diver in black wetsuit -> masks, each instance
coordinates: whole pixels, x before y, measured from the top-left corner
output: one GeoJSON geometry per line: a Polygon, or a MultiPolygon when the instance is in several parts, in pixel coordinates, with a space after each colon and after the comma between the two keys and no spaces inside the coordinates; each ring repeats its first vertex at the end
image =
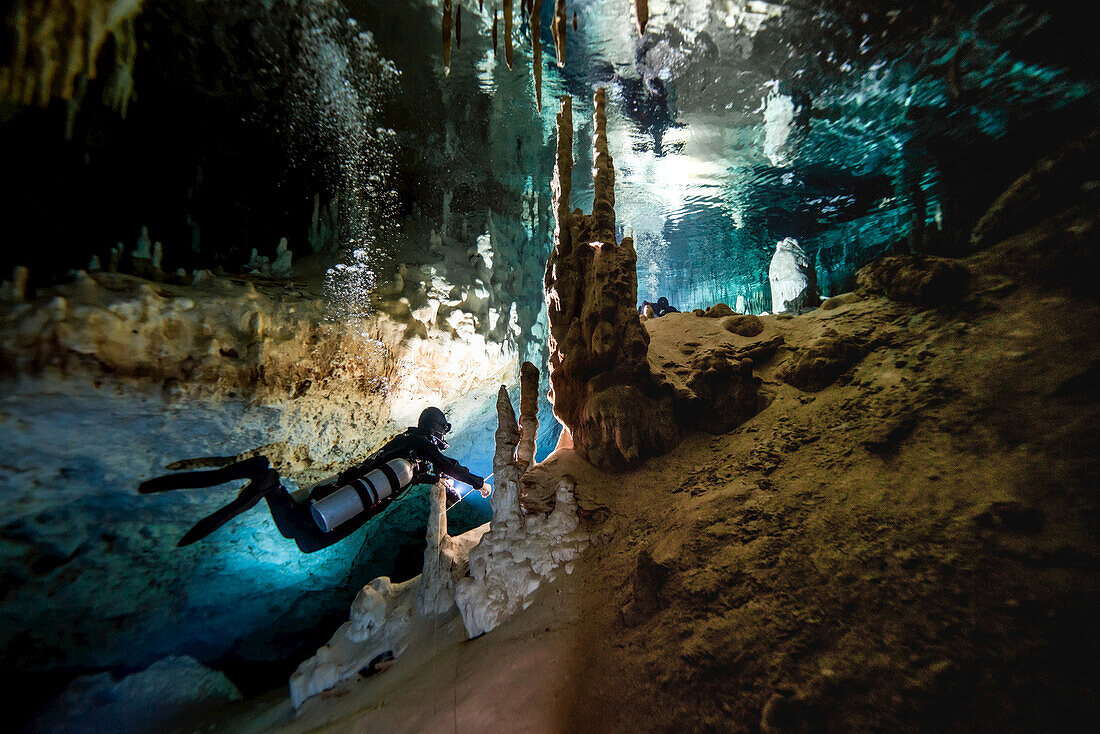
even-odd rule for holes
{"type": "MultiPolygon", "coordinates": [[[[482,477],[473,474],[457,461],[441,454],[448,447],[444,437],[451,427],[440,409],[432,407],[422,411],[418,424],[392,439],[365,461],[313,487],[304,502],[297,502],[281,484],[278,473],[264,456],[249,458],[218,469],[184,472],[154,478],[141,484],[138,491],[144,494],[187,488],[208,487],[239,479],[250,480],[235,500],[198,522],[179,542],[179,546],[188,545],[206,537],[231,519],[265,499],[281,535],[295,541],[301,551],[307,553],[323,549],[349,536],[414,484],[434,483],[443,475],[467,483],[487,496],[487,488],[482,477]]],[[[448,507],[460,498],[452,487],[448,487],[448,507]]]]}

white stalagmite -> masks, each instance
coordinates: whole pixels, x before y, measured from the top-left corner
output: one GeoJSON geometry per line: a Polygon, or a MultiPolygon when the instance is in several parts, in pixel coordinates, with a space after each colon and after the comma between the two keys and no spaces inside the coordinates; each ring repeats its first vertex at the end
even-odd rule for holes
{"type": "Polygon", "coordinates": [[[447,533],[444,483],[433,484],[423,574],[405,582],[393,584],[388,577],[377,577],[361,590],[352,604],[350,618],[315,656],[303,662],[290,679],[291,702],[297,707],[308,698],[333,687],[341,681],[354,676],[380,655],[389,652],[396,657],[403,652],[417,621],[434,617],[451,609],[454,603],[453,591],[457,579],[466,573],[468,553],[488,528],[488,524],[452,539],[447,533]]]}
{"type": "MultiPolygon", "coordinates": [[[[469,554],[470,576],[460,579],[456,592],[456,601],[469,637],[474,637],[490,631],[530,604],[534,593],[540,585],[552,581],[563,565],[568,574],[572,569],[571,563],[587,544],[590,537],[580,528],[574,496],[575,482],[571,477],[563,477],[558,487],[555,508],[549,515],[526,515],[520,503],[522,473],[525,469],[516,458],[517,447],[521,445],[521,430],[504,386],[498,394],[498,425],[494,463],[493,519],[490,530],[469,554]]],[[[529,394],[538,388],[537,370],[529,366],[526,373],[534,372],[534,380],[521,379],[521,390],[529,394]]],[[[521,394],[521,406],[526,396],[521,394]]]]}
{"type": "Polygon", "coordinates": [[[779,313],[789,310],[799,310],[804,305],[816,305],[817,301],[814,285],[816,281],[810,261],[805,252],[794,238],[785,238],[777,243],[769,268],[769,277],[772,299],[772,312],[779,313]]]}

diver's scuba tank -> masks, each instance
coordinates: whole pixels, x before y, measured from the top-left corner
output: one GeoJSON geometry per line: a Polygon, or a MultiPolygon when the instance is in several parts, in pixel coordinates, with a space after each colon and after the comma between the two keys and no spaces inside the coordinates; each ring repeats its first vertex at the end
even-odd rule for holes
{"type": "Polygon", "coordinates": [[[335,528],[388,498],[411,484],[415,471],[413,463],[403,458],[395,458],[321,499],[312,502],[311,512],[315,522],[322,531],[330,532],[335,528]]]}

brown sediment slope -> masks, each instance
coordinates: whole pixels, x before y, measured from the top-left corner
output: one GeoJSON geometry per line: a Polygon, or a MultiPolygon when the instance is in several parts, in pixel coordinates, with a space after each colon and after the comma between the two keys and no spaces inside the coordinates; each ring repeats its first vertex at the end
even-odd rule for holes
{"type": "Polygon", "coordinates": [[[531,607],[488,635],[465,642],[457,615],[441,619],[386,672],[345,684],[305,704],[297,719],[270,701],[234,713],[230,727],[286,731],[1061,731],[1078,729],[1095,714],[1097,581],[1096,445],[1100,310],[1094,297],[1055,284],[1058,267],[1095,265],[1095,215],[1056,219],[963,261],[971,276],[958,302],[933,309],[863,291],[801,317],[763,317],[764,332],[752,338],[731,335],[718,319],[682,314],[645,322],[663,370],[671,372],[719,340],[785,339],[773,358],[756,364],[767,404],[758,415],[724,435],[689,434],[676,449],[627,474],[602,473],[563,448],[529,473],[528,507],[544,507],[560,474],[576,477],[578,505],[601,540],[578,560],[576,572],[540,590],[531,607]],[[818,356],[808,383],[792,375],[818,356]],[[783,378],[816,388],[813,392],[791,386],[783,378]]]}

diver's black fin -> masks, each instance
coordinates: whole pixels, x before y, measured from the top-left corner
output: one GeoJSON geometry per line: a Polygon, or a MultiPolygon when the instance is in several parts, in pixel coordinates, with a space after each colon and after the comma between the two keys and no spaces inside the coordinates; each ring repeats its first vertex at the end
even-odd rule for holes
{"type": "Polygon", "coordinates": [[[212,470],[184,472],[157,477],[143,482],[138,488],[139,493],[146,494],[182,489],[210,487],[230,481],[242,479],[256,479],[271,467],[265,456],[256,456],[219,469],[212,470]]]}
{"type": "Polygon", "coordinates": [[[237,498],[228,504],[201,520],[184,535],[176,545],[182,548],[206,537],[238,515],[252,508],[262,499],[266,492],[278,486],[278,473],[274,470],[269,470],[264,476],[251,482],[243,488],[237,498]]]}

